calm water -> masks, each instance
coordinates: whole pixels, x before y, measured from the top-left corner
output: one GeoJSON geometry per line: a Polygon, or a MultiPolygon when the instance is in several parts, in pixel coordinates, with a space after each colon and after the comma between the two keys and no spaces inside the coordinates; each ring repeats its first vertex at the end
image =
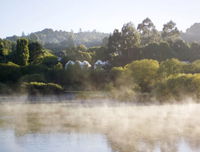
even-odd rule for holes
{"type": "MultiPolygon", "coordinates": [[[[21,136],[16,136],[14,130],[10,129],[0,129],[0,152],[113,152],[113,150],[111,149],[105,136],[101,134],[92,134],[72,133],[32,133],[21,136]]],[[[178,152],[194,152],[190,146],[183,140],[182,140],[177,144],[178,150],[178,152]]],[[[155,147],[154,152],[162,152],[162,151],[159,146],[155,147]]],[[[200,152],[200,149],[196,151],[196,152],[200,152]]]]}
{"type": "Polygon", "coordinates": [[[22,136],[16,136],[14,131],[10,130],[0,129],[0,152],[113,152],[107,143],[106,137],[100,134],[91,134],[71,133],[50,133],[46,134],[38,133],[27,134],[22,136]]]}
{"type": "MultiPolygon", "coordinates": [[[[200,152],[200,144],[199,135],[192,132],[193,128],[187,131],[185,135],[194,135],[192,136],[176,136],[176,127],[171,129],[172,134],[162,134],[162,132],[157,132],[163,136],[156,136],[157,131],[160,131],[155,127],[166,122],[164,121],[156,121],[159,117],[153,116],[155,109],[159,113],[165,110],[167,114],[171,114],[165,109],[160,110],[159,112],[157,107],[153,109],[154,111],[147,112],[152,107],[145,107],[147,113],[144,115],[140,113],[141,108],[137,112],[137,108],[131,107],[131,109],[115,106],[111,108],[102,106],[102,105],[95,102],[95,106],[92,106],[91,103],[86,106],[79,103],[51,104],[20,104],[20,103],[0,105],[0,152],[133,152],[137,151],[146,152],[200,152]],[[141,130],[133,126],[139,122],[136,120],[141,120],[150,124],[150,129],[142,126],[147,124],[146,123],[142,124],[141,130]],[[152,136],[148,136],[150,131],[154,131],[152,136]],[[149,138],[143,138],[146,134],[149,138]],[[151,120],[155,123],[150,123],[149,120],[151,120]],[[159,137],[156,141],[154,137],[159,137]],[[149,113],[151,117],[147,117],[149,113]]],[[[175,116],[168,116],[168,121],[166,128],[165,127],[160,130],[170,129],[167,126],[174,126],[172,124],[182,118],[183,114],[187,114],[187,111],[184,112],[177,116],[178,120],[175,116]]],[[[195,113],[191,115],[190,119],[185,119],[187,123],[182,124],[187,125],[188,121],[192,119],[195,116],[200,116],[195,113]]],[[[176,108],[172,114],[179,114],[176,108]]],[[[193,126],[197,125],[196,121],[191,121],[193,126]]],[[[180,111],[182,107],[178,107],[180,111]]]]}

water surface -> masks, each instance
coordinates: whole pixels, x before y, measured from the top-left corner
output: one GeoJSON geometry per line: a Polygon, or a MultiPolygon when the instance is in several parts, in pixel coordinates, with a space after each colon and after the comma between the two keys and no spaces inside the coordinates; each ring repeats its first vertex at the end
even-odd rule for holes
{"type": "Polygon", "coordinates": [[[21,136],[16,136],[14,130],[0,129],[0,151],[3,152],[112,152],[112,151],[108,144],[105,136],[100,134],[96,134],[68,133],[31,133],[21,136]]]}

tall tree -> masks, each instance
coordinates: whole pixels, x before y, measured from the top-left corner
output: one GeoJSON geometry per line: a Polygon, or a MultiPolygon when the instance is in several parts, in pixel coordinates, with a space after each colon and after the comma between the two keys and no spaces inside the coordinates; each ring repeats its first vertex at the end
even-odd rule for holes
{"type": "Polygon", "coordinates": [[[121,48],[123,49],[123,53],[125,56],[129,56],[130,49],[131,51],[134,48],[139,46],[140,44],[140,35],[136,29],[135,29],[134,25],[130,22],[125,24],[124,24],[121,31],[121,48]]]}
{"type": "Polygon", "coordinates": [[[143,45],[147,45],[147,44],[160,41],[161,37],[159,33],[156,29],[155,26],[152,21],[148,18],[144,19],[142,23],[138,25],[138,27],[137,28],[141,35],[141,44],[143,45]]]}
{"type": "Polygon", "coordinates": [[[7,58],[10,52],[11,52],[12,46],[12,42],[7,40],[1,40],[0,38],[0,58],[1,62],[7,62],[7,58]]]}
{"type": "Polygon", "coordinates": [[[169,22],[163,25],[162,38],[167,41],[172,41],[177,39],[180,38],[180,32],[176,26],[176,23],[172,22],[174,21],[169,21],[169,22]]]}
{"type": "Polygon", "coordinates": [[[121,54],[121,32],[117,29],[115,29],[112,35],[109,36],[108,41],[108,49],[110,54],[122,55],[121,54]]]}
{"type": "Polygon", "coordinates": [[[8,51],[9,53],[8,49],[5,48],[3,42],[0,42],[0,60],[4,62],[6,61],[6,55],[8,55],[8,51]]]}
{"type": "Polygon", "coordinates": [[[23,38],[22,39],[18,39],[17,41],[16,52],[16,59],[18,64],[21,65],[28,65],[29,61],[29,55],[28,40],[23,38]]]}
{"type": "Polygon", "coordinates": [[[29,61],[32,62],[39,56],[42,54],[43,54],[42,48],[43,49],[41,44],[37,42],[30,42],[28,46],[29,50],[29,52],[30,56],[29,61]]]}

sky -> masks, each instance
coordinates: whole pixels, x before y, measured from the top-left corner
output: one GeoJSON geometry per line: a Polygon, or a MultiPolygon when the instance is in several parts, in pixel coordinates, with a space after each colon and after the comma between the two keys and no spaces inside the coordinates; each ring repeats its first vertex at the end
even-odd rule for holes
{"type": "Polygon", "coordinates": [[[23,33],[28,34],[32,32],[43,30],[45,28],[51,28],[55,30],[61,30],[78,32],[80,28],[84,31],[91,31],[95,29],[100,32],[112,33],[115,28],[120,29],[126,23],[130,21],[134,23],[135,27],[140,23],[148,16],[154,23],[158,30],[161,30],[163,25],[172,19],[180,30],[184,31],[196,22],[200,22],[200,0],[0,0],[0,37],[4,38],[7,36],[17,35],[21,35],[23,33]]]}

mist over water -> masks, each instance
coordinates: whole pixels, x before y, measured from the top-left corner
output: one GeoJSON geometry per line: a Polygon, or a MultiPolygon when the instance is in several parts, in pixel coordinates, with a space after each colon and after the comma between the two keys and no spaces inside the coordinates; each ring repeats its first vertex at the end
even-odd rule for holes
{"type": "MultiPolygon", "coordinates": [[[[1,102],[0,107],[0,123],[1,135],[4,133],[4,138],[1,137],[1,143],[7,139],[8,143],[12,143],[13,140],[20,139],[26,139],[28,140],[21,145],[28,145],[33,139],[36,143],[44,140],[44,138],[50,137],[58,143],[59,147],[65,146],[69,141],[65,143],[62,139],[68,138],[71,133],[76,136],[80,136],[79,141],[81,146],[85,141],[98,140],[95,142],[105,148],[106,141],[113,151],[119,152],[148,151],[163,152],[167,151],[187,152],[200,150],[200,128],[199,130],[200,121],[199,117],[200,113],[199,109],[200,105],[194,102],[180,104],[152,105],[139,105],[106,100],[72,100],[55,103],[48,103],[42,102],[33,104],[25,101],[7,102],[1,102]],[[84,139],[85,135],[90,137],[84,139]]],[[[53,141],[47,141],[46,147],[53,141]]],[[[14,144],[13,149],[17,148],[14,144]]],[[[88,143],[87,146],[92,145],[88,143]]],[[[20,101],[23,98],[19,98],[20,101]]]]}

